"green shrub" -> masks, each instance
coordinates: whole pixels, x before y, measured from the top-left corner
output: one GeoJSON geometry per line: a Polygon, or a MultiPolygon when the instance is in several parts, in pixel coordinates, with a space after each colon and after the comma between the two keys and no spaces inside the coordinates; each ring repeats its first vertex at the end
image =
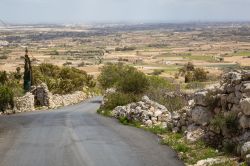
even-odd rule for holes
{"type": "Polygon", "coordinates": [[[194,71],[194,81],[199,81],[200,82],[208,80],[207,79],[207,73],[204,69],[200,68],[196,68],[194,71]]]}
{"type": "Polygon", "coordinates": [[[105,109],[111,110],[118,106],[123,106],[129,104],[129,103],[138,101],[138,97],[132,94],[127,94],[119,92],[114,93],[110,94],[107,97],[107,101],[106,101],[104,106],[102,107],[105,109]]]}
{"type": "Polygon", "coordinates": [[[179,75],[183,76],[187,75],[185,74],[192,71],[194,71],[195,68],[192,62],[188,62],[188,63],[183,66],[183,67],[179,69],[179,75]]]}
{"type": "Polygon", "coordinates": [[[41,64],[41,65],[33,67],[33,83],[36,85],[40,84],[43,82],[47,84],[50,91],[54,93],[61,94],[71,93],[75,91],[80,91],[86,86],[90,87],[94,87],[95,83],[93,79],[93,76],[88,75],[86,72],[75,68],[65,67],[60,68],[60,67],[50,64],[41,64]]]}
{"type": "Polygon", "coordinates": [[[130,93],[139,94],[144,92],[148,88],[149,84],[148,80],[145,74],[139,71],[135,68],[131,66],[125,65],[121,63],[116,64],[108,63],[101,69],[101,73],[98,78],[98,80],[101,86],[105,89],[113,87],[115,87],[120,91],[126,93],[130,93]]]}
{"type": "Polygon", "coordinates": [[[166,89],[170,91],[172,91],[176,90],[176,86],[175,86],[167,80],[161,77],[155,76],[149,76],[148,78],[149,82],[149,86],[153,88],[159,88],[163,89],[162,88],[166,89]]]}
{"type": "Polygon", "coordinates": [[[118,90],[123,91],[121,92],[128,93],[141,94],[143,93],[147,90],[149,86],[149,82],[145,74],[139,71],[132,68],[130,69],[129,69],[127,73],[124,73],[123,77],[118,81],[117,86],[118,90]]]}
{"type": "Polygon", "coordinates": [[[238,122],[238,118],[236,113],[232,113],[226,116],[225,117],[225,124],[227,128],[228,130],[229,128],[230,133],[237,133],[238,131],[238,124],[239,126],[238,122]]]}
{"type": "Polygon", "coordinates": [[[198,82],[202,82],[207,80],[208,78],[207,73],[204,69],[200,68],[195,68],[194,71],[188,71],[185,76],[185,81],[186,83],[198,81],[198,82]]]}
{"type": "Polygon", "coordinates": [[[204,69],[200,68],[195,68],[193,64],[194,63],[189,62],[188,63],[184,65],[185,66],[181,68],[180,67],[179,72],[177,76],[184,76],[185,78],[185,83],[194,82],[200,81],[198,82],[206,81],[208,78],[207,73],[204,69]]]}
{"type": "Polygon", "coordinates": [[[14,106],[14,95],[11,89],[12,88],[10,88],[6,86],[1,86],[0,84],[0,104],[1,102],[0,107],[0,111],[3,112],[8,108],[13,108],[14,106]]]}
{"type": "Polygon", "coordinates": [[[194,72],[187,72],[185,76],[185,83],[187,83],[195,81],[195,77],[193,73],[194,72]]]}
{"type": "Polygon", "coordinates": [[[21,74],[19,69],[17,69],[17,72],[14,72],[8,73],[5,71],[0,71],[0,86],[4,86],[12,91],[14,96],[17,97],[23,96],[24,92],[22,86],[22,84],[20,84],[20,80],[22,76],[22,74],[21,74]]]}
{"type": "Polygon", "coordinates": [[[238,125],[237,114],[233,113],[231,113],[225,116],[223,114],[219,114],[214,117],[211,121],[210,123],[212,127],[213,127],[218,130],[220,129],[221,130],[225,128],[227,129],[230,134],[236,134],[238,131],[238,125]]]}
{"type": "Polygon", "coordinates": [[[25,93],[24,88],[23,90],[22,84],[19,83],[19,80],[12,80],[8,82],[9,83],[5,85],[12,90],[14,97],[20,97],[24,95],[25,93]]]}
{"type": "Polygon", "coordinates": [[[162,69],[155,69],[152,73],[152,75],[159,75],[165,71],[162,69]]]}
{"type": "Polygon", "coordinates": [[[98,80],[103,89],[105,89],[110,88],[115,86],[119,80],[123,77],[124,73],[128,71],[129,67],[124,65],[121,63],[115,64],[109,63],[105,65],[101,68],[101,73],[98,78],[98,80]]]}

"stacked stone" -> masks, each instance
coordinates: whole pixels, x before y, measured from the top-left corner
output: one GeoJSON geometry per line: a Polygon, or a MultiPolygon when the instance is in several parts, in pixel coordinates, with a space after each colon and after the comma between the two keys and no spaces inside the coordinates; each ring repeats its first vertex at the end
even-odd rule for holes
{"type": "Polygon", "coordinates": [[[117,118],[120,118],[125,117],[132,121],[137,121],[142,122],[145,126],[150,127],[154,126],[159,125],[165,128],[167,127],[171,119],[171,114],[167,109],[166,107],[155,102],[151,100],[146,96],[144,96],[141,101],[134,103],[129,104],[125,106],[119,106],[115,108],[112,112],[112,115],[117,118]]]}
{"type": "Polygon", "coordinates": [[[189,106],[187,106],[177,111],[171,113],[171,119],[169,123],[170,129],[172,129],[173,132],[185,132],[187,130],[188,126],[192,124],[191,114],[191,110],[189,106]]]}
{"type": "Polygon", "coordinates": [[[19,112],[23,112],[34,111],[36,106],[37,107],[42,107],[46,109],[50,108],[51,109],[74,104],[81,102],[90,97],[94,94],[86,94],[85,92],[81,91],[77,91],[71,94],[61,95],[56,94],[52,94],[48,89],[47,85],[43,83],[42,85],[32,87],[32,88],[31,92],[26,93],[25,96],[15,98],[15,109],[13,110],[9,110],[8,113],[19,112]]]}
{"type": "MultiPolygon", "coordinates": [[[[195,93],[194,100],[195,104],[191,111],[191,115],[194,125],[197,125],[204,130],[206,134],[205,138],[207,141],[211,140],[217,143],[221,141],[222,145],[226,142],[237,144],[241,147],[250,140],[250,72],[242,71],[233,71],[235,72],[230,72],[224,75],[221,83],[217,85],[200,91],[195,93]],[[235,132],[229,131],[226,127],[221,129],[216,128],[209,123],[218,115],[222,116],[222,118],[226,118],[230,116],[235,116],[235,122],[237,129],[235,132]]],[[[250,147],[249,149],[248,154],[242,152],[242,150],[238,150],[245,159],[250,152],[250,147]]]]}
{"type": "Polygon", "coordinates": [[[41,83],[43,84],[37,86],[33,86],[31,91],[32,93],[35,97],[35,106],[44,106],[49,107],[50,102],[49,104],[50,96],[52,95],[49,91],[47,85],[45,83],[41,83]]]}
{"type": "Polygon", "coordinates": [[[26,112],[33,111],[35,110],[34,105],[34,96],[33,94],[28,92],[29,93],[26,93],[23,97],[19,97],[15,98],[15,102],[14,104],[15,106],[13,110],[9,110],[8,114],[9,113],[22,112],[26,112]]]}

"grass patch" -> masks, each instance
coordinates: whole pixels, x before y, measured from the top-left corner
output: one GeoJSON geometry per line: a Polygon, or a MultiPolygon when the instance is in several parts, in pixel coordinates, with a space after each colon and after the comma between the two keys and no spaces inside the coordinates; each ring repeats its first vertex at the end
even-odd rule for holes
{"type": "Polygon", "coordinates": [[[179,157],[186,163],[189,164],[193,164],[197,163],[197,161],[205,159],[210,158],[216,157],[220,155],[215,149],[208,147],[202,142],[200,142],[193,144],[187,144],[184,139],[182,134],[168,132],[168,133],[164,135],[164,139],[162,140],[162,144],[165,144],[171,147],[177,152],[179,153],[179,157]]]}
{"type": "Polygon", "coordinates": [[[111,114],[111,110],[99,108],[97,111],[97,113],[103,115],[104,116],[111,117],[112,115],[111,114]]]}
{"type": "Polygon", "coordinates": [[[200,55],[193,55],[189,56],[183,56],[184,59],[191,60],[197,60],[209,62],[216,62],[215,58],[212,56],[202,55],[204,56],[200,55]]]}
{"type": "Polygon", "coordinates": [[[127,125],[139,128],[141,127],[141,123],[138,121],[132,121],[130,120],[126,117],[121,117],[117,120],[120,120],[118,121],[124,125],[127,125]]]}
{"type": "Polygon", "coordinates": [[[152,126],[154,127],[146,128],[146,130],[151,132],[155,134],[163,134],[167,133],[167,130],[163,128],[160,126],[152,126]]]}

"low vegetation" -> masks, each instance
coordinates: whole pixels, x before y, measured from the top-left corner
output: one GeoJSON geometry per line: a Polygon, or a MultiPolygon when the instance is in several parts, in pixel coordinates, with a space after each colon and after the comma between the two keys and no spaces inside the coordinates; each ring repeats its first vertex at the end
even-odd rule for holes
{"type": "Polygon", "coordinates": [[[101,109],[106,113],[103,114],[109,114],[108,112],[118,106],[122,106],[132,102],[134,102],[138,101],[140,97],[144,94],[149,87],[149,81],[146,75],[135,68],[127,65],[121,64],[123,63],[114,64],[108,63],[110,64],[107,64],[101,68],[101,73],[98,78],[100,84],[103,89],[105,90],[109,88],[115,88],[117,92],[108,94],[105,96],[107,100],[101,109]]]}
{"type": "Polygon", "coordinates": [[[185,80],[185,83],[196,82],[203,82],[207,80],[208,80],[208,76],[206,75],[209,73],[202,68],[194,68],[196,67],[192,64],[194,63],[189,62],[185,65],[180,70],[179,68],[179,72],[178,76],[184,76],[185,80]]]}
{"type": "Polygon", "coordinates": [[[7,109],[12,109],[14,105],[14,97],[16,97],[20,96],[24,94],[24,92],[22,88],[22,84],[20,84],[20,79],[21,81],[22,76],[20,72],[20,68],[17,68],[17,71],[15,72],[8,73],[4,71],[0,71],[0,107],[0,111],[3,112],[7,109]]]}
{"type": "Polygon", "coordinates": [[[146,93],[147,96],[151,99],[163,105],[170,111],[175,111],[180,109],[184,107],[187,103],[186,99],[181,95],[179,85],[175,85],[171,83],[163,78],[156,76],[152,76],[148,77],[150,84],[150,85],[146,93]]]}
{"type": "Polygon", "coordinates": [[[38,85],[42,83],[46,83],[47,84],[49,89],[52,93],[59,94],[64,94],[71,93],[75,91],[82,90],[84,86],[90,87],[94,87],[96,83],[95,82],[93,78],[93,76],[89,75],[84,71],[71,67],[60,67],[50,64],[41,64],[41,65],[33,67],[33,81],[34,85],[38,85]]]}
{"type": "Polygon", "coordinates": [[[139,71],[135,68],[121,63],[115,64],[110,63],[101,68],[101,73],[98,79],[100,84],[104,90],[110,88],[115,88],[117,92],[106,95],[107,101],[103,107],[106,112],[112,110],[117,106],[121,106],[125,105],[129,103],[138,101],[143,95],[147,95],[151,99],[167,107],[169,111],[172,111],[180,109],[187,104],[185,98],[179,93],[172,93],[178,91],[179,87],[171,83],[165,79],[158,76],[148,76],[143,73],[139,71]],[[171,92],[172,95],[169,95],[171,92]]]}
{"type": "Polygon", "coordinates": [[[11,88],[10,87],[1,85],[0,88],[0,111],[3,112],[7,109],[9,108],[13,108],[14,106],[14,94],[11,88]]]}

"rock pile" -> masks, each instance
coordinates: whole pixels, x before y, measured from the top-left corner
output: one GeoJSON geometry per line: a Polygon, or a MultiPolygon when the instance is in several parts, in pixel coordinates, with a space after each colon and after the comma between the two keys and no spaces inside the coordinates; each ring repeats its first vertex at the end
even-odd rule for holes
{"type": "Polygon", "coordinates": [[[151,100],[146,96],[144,96],[141,101],[134,103],[129,104],[125,106],[119,106],[115,108],[112,112],[112,115],[117,118],[120,118],[125,117],[129,120],[142,122],[145,126],[151,127],[154,125],[160,125],[163,127],[167,127],[168,124],[171,119],[171,113],[168,111],[166,107],[155,102],[151,100]]]}

